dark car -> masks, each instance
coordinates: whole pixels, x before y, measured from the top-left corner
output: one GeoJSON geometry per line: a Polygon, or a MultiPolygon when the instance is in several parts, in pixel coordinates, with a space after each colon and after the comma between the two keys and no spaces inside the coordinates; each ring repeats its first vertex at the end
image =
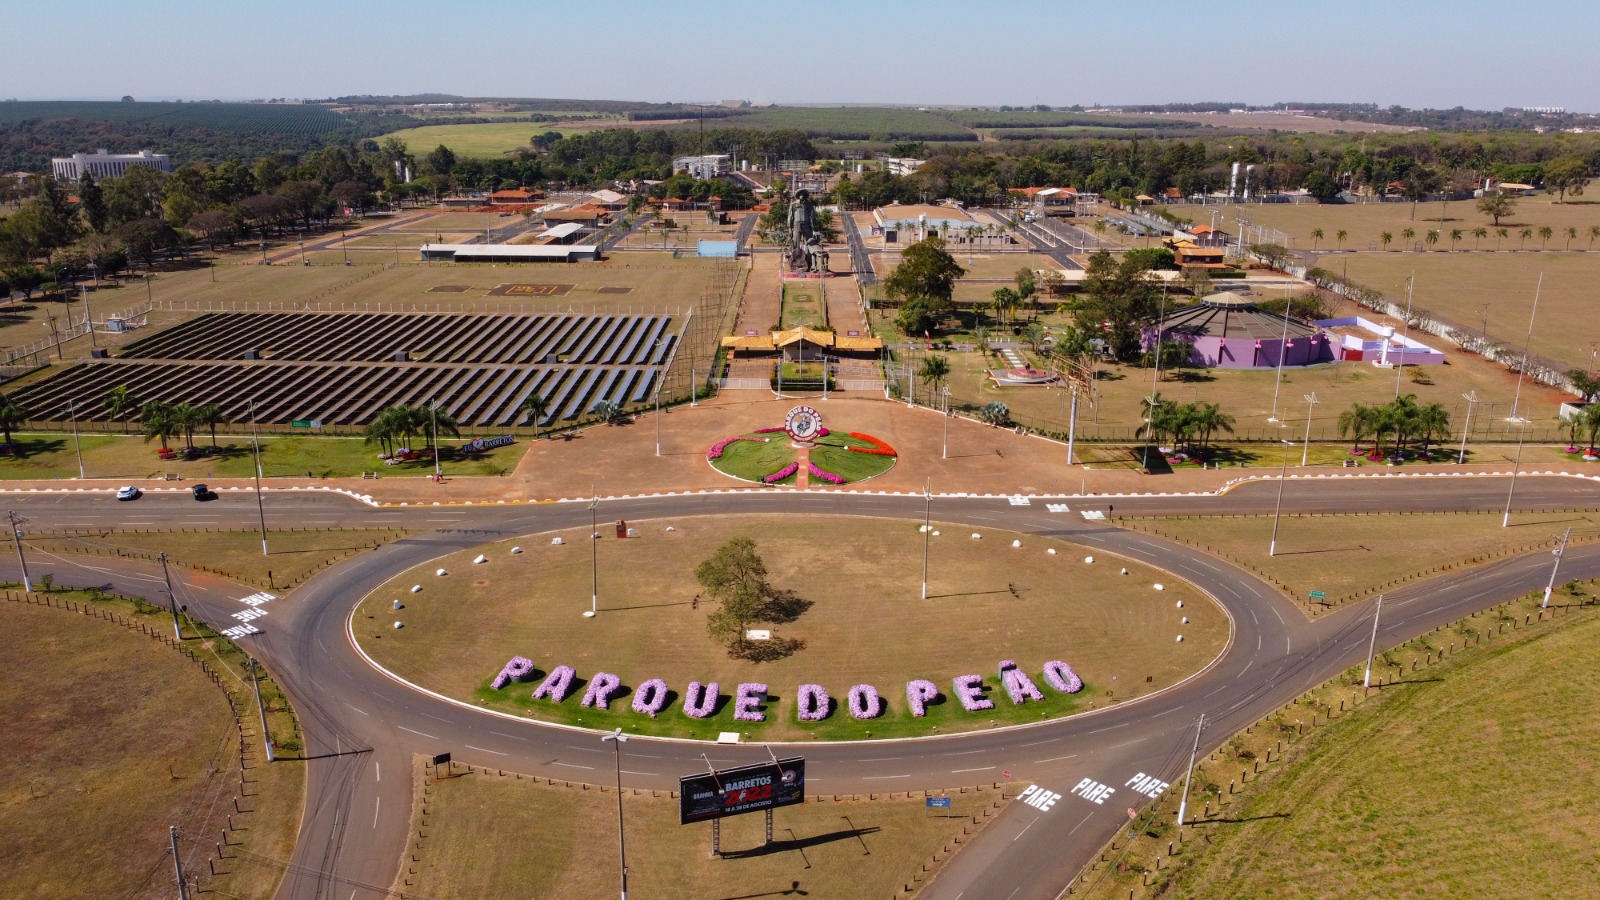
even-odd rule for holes
{"type": "Polygon", "coordinates": [[[195,484],[192,488],[193,499],[197,501],[205,501],[214,499],[218,496],[205,484],[195,484]]]}

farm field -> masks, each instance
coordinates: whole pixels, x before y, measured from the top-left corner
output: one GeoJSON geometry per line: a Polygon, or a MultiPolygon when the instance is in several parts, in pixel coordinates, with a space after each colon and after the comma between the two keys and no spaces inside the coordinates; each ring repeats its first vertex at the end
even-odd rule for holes
{"type": "MultiPolygon", "coordinates": [[[[1600,859],[1590,838],[1600,826],[1600,780],[1594,777],[1593,745],[1600,740],[1600,717],[1584,714],[1600,684],[1600,672],[1592,663],[1592,648],[1600,636],[1600,618],[1581,612],[1529,632],[1525,638],[1497,637],[1450,662],[1383,688],[1380,695],[1298,743],[1216,821],[1199,823],[1184,855],[1193,854],[1160,895],[1169,897],[1324,896],[1579,896],[1591,893],[1600,859]],[[1558,781],[1504,777],[1506,760],[1533,759],[1569,775],[1558,781]],[[1461,798],[1470,794],[1489,817],[1459,816],[1461,798]]],[[[1109,886],[1096,897],[1126,896],[1125,890],[1109,886]]]]}
{"type": "MultiPolygon", "coordinates": [[[[808,802],[774,811],[773,846],[762,848],[764,817],[759,814],[731,817],[721,822],[724,859],[710,859],[710,825],[679,826],[677,800],[636,793],[624,794],[630,889],[640,897],[752,897],[793,895],[819,898],[889,896],[976,816],[1003,799],[998,791],[954,793],[950,811],[926,810],[922,795],[891,800],[808,802]]],[[[416,876],[395,884],[408,895],[451,900],[471,900],[491,896],[601,898],[617,884],[615,794],[478,773],[431,782],[427,837],[409,849],[420,856],[416,876]]]]}
{"type": "Polygon", "coordinates": [[[552,123],[519,122],[434,125],[399,130],[383,136],[397,138],[419,153],[430,152],[439,145],[448,147],[460,157],[496,158],[521,148],[529,148],[533,136],[551,130],[564,131],[552,123]]]}
{"type": "Polygon", "coordinates": [[[927,601],[964,614],[902,621],[898,640],[884,641],[877,625],[886,611],[920,596],[920,521],[732,516],[634,522],[639,537],[598,542],[600,633],[578,613],[591,603],[590,560],[578,531],[561,532],[564,544],[552,545],[550,535],[533,535],[442,556],[390,581],[361,601],[355,622],[384,625],[380,641],[358,626],[357,637],[378,662],[417,684],[494,708],[571,724],[706,738],[734,726],[762,739],[881,737],[988,727],[991,720],[1017,723],[1084,709],[1113,690],[1117,701],[1157,690],[1201,668],[1220,650],[1228,631],[1223,612],[1191,586],[1168,573],[1110,557],[1087,565],[1083,547],[995,531],[973,541],[966,530],[936,523],[927,601]],[[734,659],[706,635],[705,620],[714,607],[691,571],[728,538],[753,537],[777,587],[813,604],[792,623],[773,626],[776,637],[804,639],[806,646],[785,658],[757,663],[734,659]],[[610,711],[580,708],[576,694],[560,704],[530,698],[532,685],[515,684],[496,692],[487,685],[507,659],[519,654],[531,658],[542,673],[567,664],[587,679],[600,670],[616,673],[630,689],[656,676],[680,693],[691,680],[717,681],[726,696],[743,680],[771,685],[766,723],[734,722],[727,707],[707,719],[689,719],[675,703],[654,719],[630,711],[631,693],[614,699],[610,711]],[[1001,657],[1036,675],[1047,660],[1068,661],[1091,688],[1080,694],[1051,693],[1043,702],[1014,705],[996,688],[994,710],[969,715],[953,700],[928,707],[926,719],[913,719],[905,707],[904,683],[923,677],[944,685],[965,672],[993,673],[1001,657]],[[793,690],[815,680],[841,702],[853,683],[871,683],[879,689],[888,709],[880,718],[856,722],[842,709],[824,721],[796,723],[793,690]],[[1180,625],[1175,600],[1183,600],[1190,624],[1180,625]],[[405,597],[403,613],[390,614],[394,597],[405,597]],[[406,623],[400,631],[386,628],[397,617],[406,623]]]}
{"type": "Polygon", "coordinates": [[[24,101],[10,100],[0,105],[0,127],[36,118],[48,119],[67,118],[104,122],[155,122],[171,126],[194,126],[224,133],[324,134],[350,128],[350,120],[320,105],[276,104],[80,101],[24,101]]]}
{"type": "Polygon", "coordinates": [[[1286,232],[1294,250],[1312,250],[1311,229],[1321,227],[1326,235],[1317,244],[1317,251],[1341,250],[1334,233],[1341,228],[1349,232],[1342,249],[1382,250],[1381,233],[1388,230],[1394,239],[1389,249],[1397,251],[1405,247],[1400,232],[1409,227],[1416,231],[1415,241],[1422,241],[1427,231],[1443,227],[1444,233],[1432,250],[1450,249],[1449,231],[1462,228],[1464,234],[1456,249],[1508,250],[1540,248],[1539,227],[1548,226],[1555,230],[1545,249],[1566,249],[1565,228],[1577,227],[1578,237],[1572,241],[1571,250],[1590,249],[1588,227],[1600,225],[1600,203],[1582,198],[1569,198],[1569,202],[1558,204],[1553,196],[1540,195],[1518,198],[1515,212],[1503,218],[1499,227],[1508,229],[1508,237],[1497,240],[1492,218],[1476,210],[1476,200],[1422,202],[1414,206],[1408,202],[1332,204],[1237,204],[1218,207],[1181,205],[1168,207],[1176,215],[1209,225],[1211,210],[1222,209],[1217,227],[1236,235],[1238,219],[1286,232]],[[1521,228],[1535,229],[1524,245],[1518,242],[1521,228]],[[1470,232],[1480,226],[1490,233],[1479,242],[1470,232]]]}

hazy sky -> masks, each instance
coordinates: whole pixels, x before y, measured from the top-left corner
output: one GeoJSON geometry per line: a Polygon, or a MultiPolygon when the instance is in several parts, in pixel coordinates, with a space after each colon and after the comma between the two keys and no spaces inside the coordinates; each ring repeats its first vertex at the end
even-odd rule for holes
{"type": "Polygon", "coordinates": [[[82,0],[65,4],[17,0],[0,5],[0,98],[238,99],[433,92],[467,95],[689,101],[745,98],[757,102],[870,102],[991,105],[1147,103],[1189,101],[1354,101],[1422,107],[1565,106],[1569,111],[1600,111],[1600,0],[1452,0],[1342,0],[1081,2],[1077,0],[813,0],[809,2],[563,2],[278,0],[269,3],[82,0]]]}

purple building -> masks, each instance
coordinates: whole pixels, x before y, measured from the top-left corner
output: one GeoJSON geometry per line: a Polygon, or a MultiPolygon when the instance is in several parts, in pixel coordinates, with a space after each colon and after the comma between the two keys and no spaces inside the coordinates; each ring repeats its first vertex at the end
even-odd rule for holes
{"type": "Polygon", "coordinates": [[[1153,348],[1158,332],[1162,341],[1183,341],[1190,345],[1189,364],[1203,367],[1271,369],[1281,364],[1288,366],[1301,366],[1333,361],[1336,357],[1328,335],[1317,325],[1259,311],[1251,298],[1228,292],[1208,295],[1195,304],[1179,308],[1166,316],[1157,327],[1145,328],[1141,343],[1146,350],[1153,348]]]}

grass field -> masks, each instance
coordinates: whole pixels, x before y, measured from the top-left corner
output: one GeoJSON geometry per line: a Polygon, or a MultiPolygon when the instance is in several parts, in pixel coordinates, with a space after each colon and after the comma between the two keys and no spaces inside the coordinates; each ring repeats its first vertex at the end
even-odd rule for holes
{"type": "MultiPolygon", "coordinates": [[[[797,461],[797,453],[784,433],[746,435],[755,441],[740,441],[727,445],[720,459],[712,461],[713,467],[732,477],[756,483],[797,461]]],[[[888,471],[895,463],[895,457],[850,451],[849,447],[871,447],[870,443],[850,437],[842,433],[831,433],[822,439],[809,451],[809,461],[822,470],[844,477],[850,484],[874,477],[888,471]]],[[[810,478],[811,487],[826,487],[821,479],[810,478]]],[[[791,477],[775,484],[791,485],[797,482],[795,476],[791,477]]]]}
{"type": "MultiPolygon", "coordinates": [[[[1293,743],[1285,739],[1282,755],[1215,816],[1194,824],[1179,856],[1145,889],[1140,875],[1174,835],[1167,824],[1153,842],[1142,839],[1126,863],[1135,874],[1104,878],[1086,895],[1097,898],[1174,897],[1586,896],[1592,894],[1600,859],[1591,837],[1600,827],[1600,782],[1595,776],[1593,746],[1600,737],[1600,718],[1586,713],[1600,680],[1592,659],[1600,618],[1586,610],[1527,628],[1500,630],[1493,621],[1468,620],[1490,639],[1385,686],[1360,705],[1293,743]],[[1535,760],[1562,778],[1524,777],[1507,766],[1514,760],[1535,760]]],[[[1197,785],[1250,768],[1230,745],[1226,758],[1196,779],[1197,785]]],[[[1432,638],[1436,650],[1461,643],[1453,634],[1432,638]]],[[[1315,718],[1320,710],[1296,705],[1294,715],[1315,718]]],[[[1387,655],[1421,659],[1422,648],[1387,655]]]]}
{"type": "MultiPolygon", "coordinates": [[[[181,475],[186,483],[224,477],[245,478],[255,474],[249,436],[219,435],[217,454],[191,460],[162,460],[157,456],[158,442],[133,435],[88,433],[80,435],[85,473],[91,479],[159,480],[168,474],[181,475]]],[[[261,437],[261,459],[263,474],[268,477],[359,477],[362,472],[378,471],[381,477],[431,477],[434,463],[416,460],[391,466],[376,458],[380,448],[357,437],[269,434],[261,437]]],[[[21,452],[0,456],[0,479],[76,479],[79,461],[71,433],[18,432],[14,437],[21,452]]],[[[485,451],[478,460],[454,457],[448,452],[464,441],[445,438],[440,466],[446,476],[501,475],[513,470],[526,444],[516,444],[485,451]]],[[[197,436],[196,446],[210,449],[209,437],[197,436]]],[[[97,486],[108,488],[116,485],[103,483],[97,486]]]]}
{"type": "Polygon", "coordinates": [[[581,532],[566,532],[560,547],[543,534],[448,555],[405,573],[366,598],[356,612],[357,637],[380,664],[434,690],[496,708],[584,726],[707,738],[734,727],[764,739],[881,737],[988,727],[991,722],[1033,721],[1106,702],[1109,690],[1117,702],[1161,688],[1199,669],[1219,651],[1228,629],[1224,615],[1191,586],[1156,570],[1107,558],[1086,566],[1084,548],[1022,536],[1023,549],[1010,548],[1011,535],[992,531],[973,541],[965,529],[935,526],[927,601],[919,600],[922,540],[918,522],[732,517],[632,523],[642,536],[621,542],[605,536],[597,546],[600,616],[586,620],[591,592],[590,563],[581,532]],[[773,626],[776,637],[803,639],[807,646],[788,658],[760,663],[733,660],[705,634],[705,617],[714,607],[692,575],[693,566],[732,536],[754,537],[776,588],[793,590],[814,605],[791,624],[773,626]],[[655,676],[681,692],[690,680],[717,681],[728,696],[740,682],[767,682],[772,696],[766,723],[734,722],[729,703],[708,719],[689,720],[675,702],[656,720],[631,712],[631,693],[614,700],[609,713],[578,708],[581,691],[561,704],[531,700],[527,684],[492,693],[486,686],[511,655],[532,658],[542,673],[569,664],[585,679],[600,670],[616,673],[629,688],[655,676]],[[996,665],[1009,657],[1036,677],[1045,660],[1061,659],[1072,665],[1089,686],[1081,694],[1061,695],[1039,682],[1048,700],[1015,707],[993,684],[996,665]],[[994,711],[969,715],[954,700],[929,707],[926,719],[913,719],[906,710],[904,682],[921,677],[948,686],[951,677],[982,672],[998,698],[994,711]],[[841,703],[853,683],[875,684],[888,707],[886,715],[861,724],[841,710],[822,722],[796,724],[793,690],[814,679],[841,703]],[[1181,599],[1191,623],[1180,627],[1174,601],[1181,599]],[[479,551],[490,558],[485,566],[470,563],[479,551]],[[407,607],[396,614],[389,606],[398,597],[407,607]],[[520,556],[507,553],[511,542],[524,546],[520,556]]]}
{"type": "MultiPolygon", "coordinates": [[[[1119,520],[1119,524],[1183,541],[1273,577],[1305,601],[1309,590],[1323,590],[1331,607],[1407,577],[1427,574],[1437,567],[1467,565],[1516,549],[1527,549],[1540,544],[1554,545],[1565,528],[1572,528],[1575,540],[1591,540],[1600,535],[1600,513],[1529,512],[1515,514],[1506,528],[1499,513],[1345,516],[1285,516],[1279,521],[1276,556],[1268,556],[1273,517],[1198,517],[1119,520]]],[[[1285,509],[1293,510],[1295,485],[1292,481],[1285,487],[1285,509]]]]}
{"type": "Polygon", "coordinates": [[[815,284],[789,284],[785,283],[782,289],[782,308],[780,328],[789,329],[800,327],[817,327],[826,325],[826,312],[821,301],[821,292],[815,284]]]}
{"type": "MultiPolygon", "coordinates": [[[[118,531],[69,537],[31,535],[24,541],[29,553],[43,555],[37,561],[41,572],[49,572],[53,557],[72,559],[74,554],[127,555],[152,560],[165,551],[174,565],[204,568],[239,582],[282,590],[291,588],[331,564],[393,540],[406,536],[409,532],[372,529],[286,530],[268,527],[268,555],[262,553],[260,532],[248,530],[118,531]]],[[[12,545],[3,548],[14,552],[12,545]]]]}
{"type": "Polygon", "coordinates": [[[499,157],[520,148],[529,148],[533,136],[551,130],[564,131],[548,123],[521,122],[435,125],[400,130],[384,136],[398,138],[411,147],[429,152],[441,145],[449,147],[457,156],[485,158],[499,157]]]}
{"type": "MultiPolygon", "coordinates": [[[[12,751],[0,765],[0,834],[6,835],[7,865],[0,873],[0,895],[39,898],[99,896],[172,897],[172,874],[167,825],[178,825],[186,872],[204,876],[208,886],[236,896],[268,896],[275,888],[282,871],[270,866],[242,866],[220,878],[212,878],[206,862],[239,785],[235,722],[221,693],[189,659],[137,632],[57,608],[0,602],[0,617],[8,634],[28,635],[0,656],[0,720],[6,721],[12,751]],[[103,677],[114,670],[115,690],[85,690],[84,677],[103,677]]],[[[293,842],[300,806],[303,770],[294,763],[256,768],[251,779],[254,796],[230,841],[269,859],[286,859],[293,842]]],[[[191,642],[217,671],[228,671],[200,642],[191,642]]],[[[131,607],[117,600],[100,604],[132,617],[131,607]]],[[[83,595],[65,594],[60,598],[83,602],[83,595]]]]}
{"type": "MultiPolygon", "coordinates": [[[[630,889],[638,898],[808,896],[816,898],[890,897],[952,840],[956,840],[1001,797],[997,791],[955,793],[949,813],[926,809],[921,795],[894,800],[809,802],[775,811],[773,846],[762,848],[764,817],[758,814],[729,818],[722,823],[723,859],[710,858],[710,825],[679,826],[677,800],[632,793],[623,795],[630,889]]],[[[415,879],[398,881],[395,890],[439,900],[471,900],[492,896],[599,898],[615,894],[618,876],[615,794],[479,773],[434,781],[413,808],[428,810],[427,836],[408,850],[419,857],[415,879]]]]}

